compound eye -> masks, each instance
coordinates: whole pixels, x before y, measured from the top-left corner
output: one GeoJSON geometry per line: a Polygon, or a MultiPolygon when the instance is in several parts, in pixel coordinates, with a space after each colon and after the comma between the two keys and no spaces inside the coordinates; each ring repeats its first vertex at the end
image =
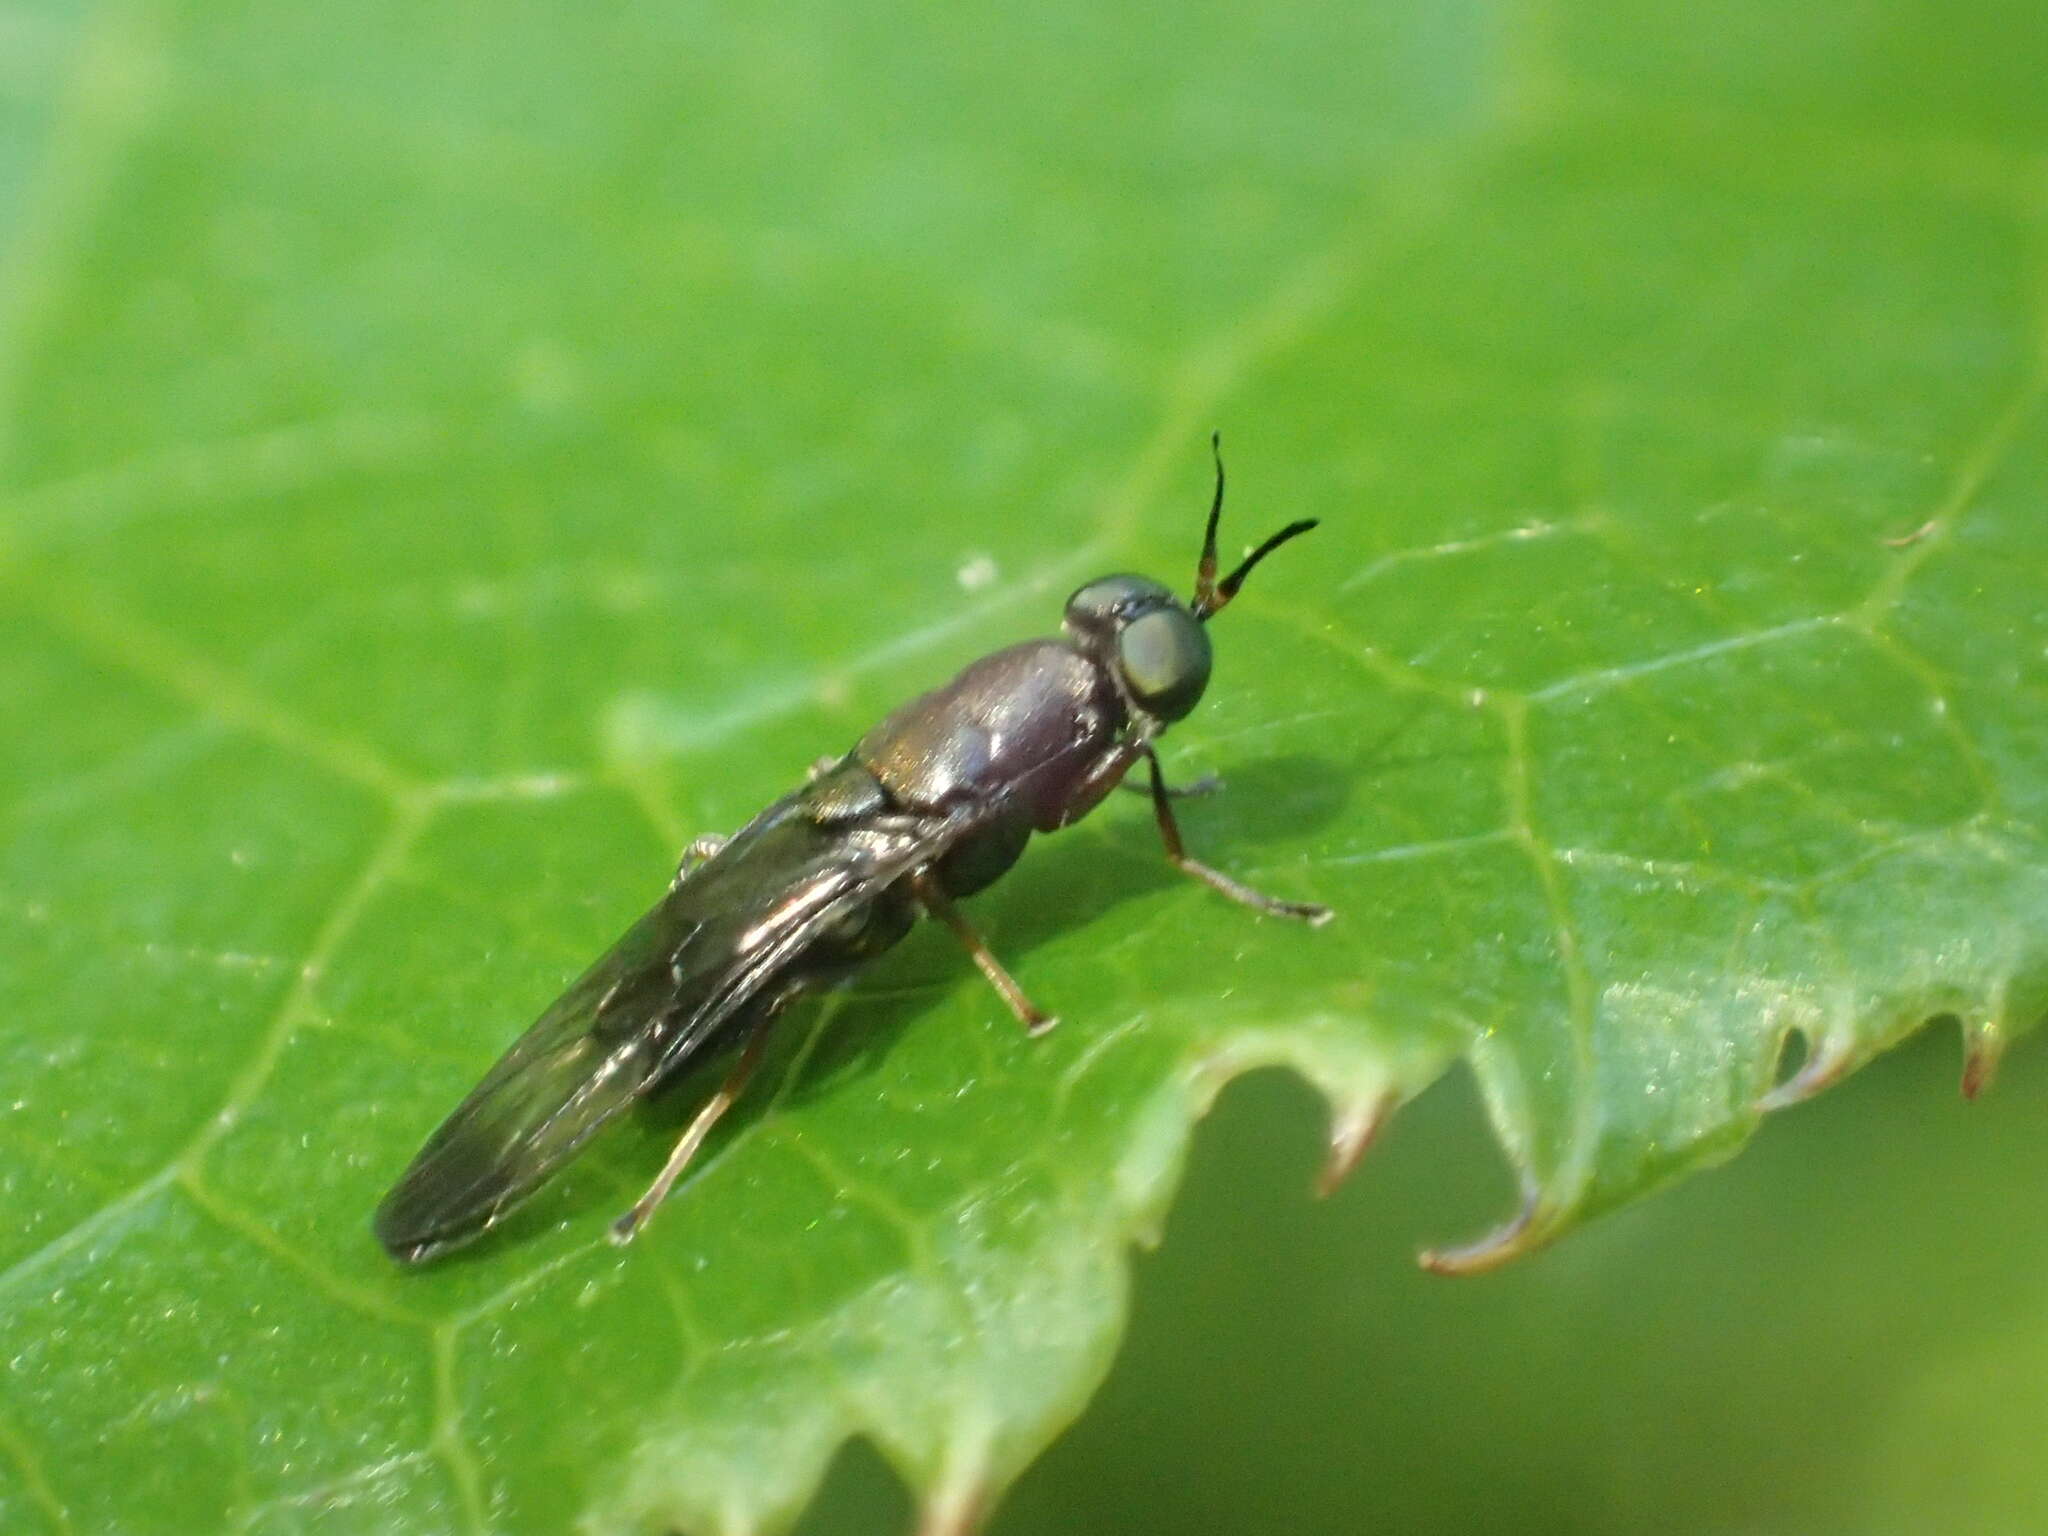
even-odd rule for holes
{"type": "Polygon", "coordinates": [[[1137,609],[1174,601],[1172,593],[1158,583],[1141,575],[1120,574],[1102,577],[1088,583],[1073,593],[1066,606],[1065,623],[1071,632],[1100,640],[1109,637],[1122,619],[1137,609]]]}
{"type": "Polygon", "coordinates": [[[1210,675],[1213,654],[1206,631],[1190,612],[1176,607],[1145,613],[1128,624],[1118,636],[1118,663],[1126,686],[1135,702],[1145,711],[1169,722],[1183,718],[1201,697],[1210,675]]]}

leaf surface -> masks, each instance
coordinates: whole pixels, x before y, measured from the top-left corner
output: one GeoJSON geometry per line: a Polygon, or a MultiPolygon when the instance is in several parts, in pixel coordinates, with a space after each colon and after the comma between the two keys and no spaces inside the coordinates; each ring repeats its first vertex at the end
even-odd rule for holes
{"type": "Polygon", "coordinates": [[[872,1436],[942,1530],[968,1522],[1080,1407],[1117,1344],[1129,1242],[1159,1222],[1199,1113],[1234,1074],[1287,1063],[1328,1097],[1338,1163],[1395,1107],[1464,1061],[1527,1197],[1499,1232],[1436,1252],[1440,1268],[1486,1267],[1739,1147],[1769,1108],[1803,1098],[1940,1013],[1963,1020],[1976,1082],[2048,1004],[2048,653],[2042,98],[2019,41],[2048,42],[2031,9],[1968,22],[1755,6],[1678,22],[1656,8],[1035,9],[963,23],[938,13],[361,7],[253,14],[144,5],[18,10],[0,77],[0,693],[7,701],[0,921],[6,1232],[0,1235],[0,1507],[9,1529],[774,1530],[792,1519],[847,1434],[872,1436]],[[1341,910],[1322,932],[1253,919],[1165,869],[1142,802],[1115,800],[974,904],[992,943],[1065,1027],[1028,1042],[942,935],[925,933],[784,1029],[772,1076],[636,1247],[610,1249],[603,1228],[652,1174],[688,1105],[664,1103],[616,1131],[493,1241],[425,1273],[396,1273],[368,1237],[367,1213],[419,1141],[525,1023],[652,898],[691,836],[730,829],[890,707],[992,646],[1051,628],[1066,590],[1107,568],[1190,578],[1212,424],[1227,431],[1235,541],[1319,515],[1219,621],[1212,695],[1167,744],[1174,771],[1229,781],[1182,816],[1194,850],[1244,879],[1341,910]]]}

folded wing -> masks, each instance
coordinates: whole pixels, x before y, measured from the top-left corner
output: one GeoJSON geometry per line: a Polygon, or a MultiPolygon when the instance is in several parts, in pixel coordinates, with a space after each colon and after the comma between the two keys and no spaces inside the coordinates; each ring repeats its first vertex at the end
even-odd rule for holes
{"type": "Polygon", "coordinates": [[[529,1028],[431,1137],[380,1205],[373,1224],[380,1241],[400,1261],[422,1261],[481,1235],[568,1161],[614,1115],[717,1042],[770,982],[790,971],[820,932],[950,845],[961,828],[945,818],[869,817],[852,826],[823,824],[806,813],[806,794],[799,792],[771,806],[651,908],[529,1028]]]}

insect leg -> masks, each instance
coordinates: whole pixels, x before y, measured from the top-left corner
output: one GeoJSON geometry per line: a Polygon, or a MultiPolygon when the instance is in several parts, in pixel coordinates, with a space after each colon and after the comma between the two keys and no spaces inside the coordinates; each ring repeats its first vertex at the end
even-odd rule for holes
{"type": "MultiPolygon", "coordinates": [[[[1219,775],[1209,774],[1183,785],[1165,787],[1164,793],[1171,799],[1206,797],[1223,789],[1224,781],[1219,775]]],[[[1149,787],[1135,784],[1126,779],[1119,783],[1118,788],[1129,792],[1149,795],[1153,792],[1149,787]]]]}
{"type": "Polygon", "coordinates": [[[989,949],[979,933],[956,907],[927,869],[912,876],[911,887],[917,899],[927,912],[950,928],[993,987],[1032,1037],[1043,1034],[1057,1024],[1057,1019],[1037,1008],[989,949]]]}
{"type": "Polygon", "coordinates": [[[609,1233],[612,1243],[622,1246],[631,1241],[661,1203],[697,1153],[710,1131],[743,1093],[764,1052],[772,1021],[795,995],[793,989],[763,1012],[753,1025],[739,1058],[723,1083],[689,1123],[654,1182],[635,1204],[612,1224],[609,1233]]]}
{"type": "Polygon", "coordinates": [[[1297,918],[1316,926],[1326,922],[1334,915],[1330,908],[1316,904],[1285,901],[1262,893],[1187,855],[1173,812],[1157,754],[1148,744],[1142,749],[1150,767],[1150,785],[1156,818],[1170,863],[1240,903],[1266,913],[1297,918]]]}
{"type": "Polygon", "coordinates": [[[1048,825],[1041,825],[1040,830],[1052,830],[1073,824],[1103,802],[1112,791],[1123,783],[1127,772],[1146,748],[1146,737],[1134,730],[1101,753],[1070,792],[1058,811],[1057,819],[1048,825]]]}
{"type": "Polygon", "coordinates": [[[707,834],[694,840],[686,847],[672,882],[671,889],[680,884],[695,870],[723,849],[727,838],[713,834],[707,834]]]}

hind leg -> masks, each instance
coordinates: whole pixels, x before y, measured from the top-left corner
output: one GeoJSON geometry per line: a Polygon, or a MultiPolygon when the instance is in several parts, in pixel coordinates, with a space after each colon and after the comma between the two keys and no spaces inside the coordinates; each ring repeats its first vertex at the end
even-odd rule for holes
{"type": "Polygon", "coordinates": [[[608,1235],[613,1243],[621,1246],[630,1242],[664,1200],[694,1158],[713,1128],[744,1092],[765,1050],[773,1021],[796,995],[793,989],[764,1010],[753,1022],[739,1057],[728,1076],[685,1129],[654,1182],[635,1204],[612,1224],[608,1235]]]}

